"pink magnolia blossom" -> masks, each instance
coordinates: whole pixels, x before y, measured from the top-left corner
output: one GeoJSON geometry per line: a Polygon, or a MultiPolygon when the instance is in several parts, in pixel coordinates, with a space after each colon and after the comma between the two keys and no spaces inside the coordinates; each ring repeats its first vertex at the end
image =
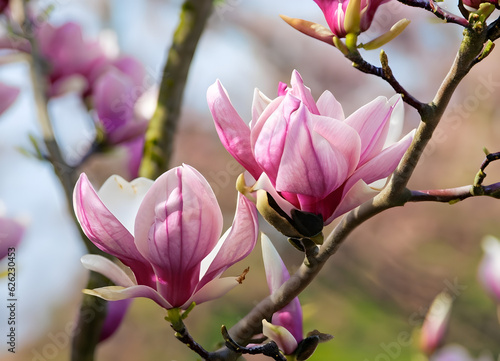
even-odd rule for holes
{"type": "Polygon", "coordinates": [[[482,243],[485,254],[479,266],[478,276],[481,283],[486,291],[500,304],[500,241],[496,238],[492,236],[486,236],[482,243]]]}
{"type": "Polygon", "coordinates": [[[233,107],[225,90],[219,80],[208,89],[208,102],[220,139],[227,150],[249,173],[257,181],[252,190],[263,189],[270,194],[282,210],[290,216],[293,209],[312,213],[321,217],[325,225],[337,217],[375,196],[378,191],[368,185],[389,176],[393,172],[413,138],[414,130],[398,142],[403,120],[403,107],[399,94],[389,100],[380,96],[345,119],[341,106],[330,92],[325,91],[316,103],[296,70],[292,73],[291,88],[281,85],[278,98],[270,100],[257,90],[255,93],[250,128],[241,118],[233,107]]]}
{"type": "Polygon", "coordinates": [[[432,354],[442,345],[448,326],[449,318],[451,313],[452,299],[447,293],[440,293],[434,300],[428,311],[421,330],[420,339],[420,347],[422,351],[428,355],[432,354]]]}
{"type": "Polygon", "coordinates": [[[106,61],[106,57],[103,51],[97,42],[84,41],[81,29],[79,25],[73,22],[69,22],[57,27],[55,27],[48,23],[44,23],[38,30],[36,34],[36,38],[39,44],[41,55],[45,58],[48,63],[49,69],[49,79],[52,85],[50,95],[58,95],[64,93],[66,90],[75,88],[83,92],[88,91],[91,86],[89,79],[94,70],[106,61]]]}
{"type": "MultiPolygon", "coordinates": [[[[296,297],[286,306],[273,314],[271,323],[263,320],[263,334],[276,342],[278,346],[285,354],[290,355],[296,350],[298,345],[303,339],[303,330],[302,309],[298,297],[296,297]]],[[[263,259],[268,286],[271,294],[280,288],[282,284],[288,280],[290,276],[281,258],[269,239],[266,235],[262,234],[261,238],[263,259]]]]}
{"type": "Polygon", "coordinates": [[[97,120],[102,126],[106,135],[106,140],[111,144],[116,144],[125,142],[144,134],[147,128],[148,123],[148,119],[138,116],[135,110],[135,106],[139,97],[143,94],[143,89],[138,87],[134,78],[116,69],[110,69],[99,77],[96,82],[93,93],[94,104],[96,109],[97,120]]]}
{"type": "Polygon", "coordinates": [[[25,227],[19,222],[13,219],[2,216],[0,216],[0,260],[8,256],[10,248],[14,248],[17,247],[21,240],[24,233],[25,227]]]}
{"type": "Polygon", "coordinates": [[[18,88],[12,87],[0,82],[0,114],[1,114],[7,110],[12,104],[16,99],[19,94],[20,90],[18,88]]]}
{"type": "MultiPolygon", "coordinates": [[[[331,30],[337,37],[342,38],[346,36],[347,34],[345,27],[346,14],[347,8],[351,0],[314,0],[323,12],[328,25],[331,30]]],[[[390,0],[360,0],[360,32],[366,31],[370,26],[377,10],[379,6],[389,1],[390,0]]]]}
{"type": "Polygon", "coordinates": [[[117,285],[85,291],[110,301],[138,297],[150,298],[163,308],[187,308],[192,302],[201,303],[221,296],[238,284],[234,277],[220,278],[223,271],[249,254],[255,245],[258,229],[256,209],[245,197],[239,196],[235,218],[232,227],[219,239],[222,228],[222,215],[216,199],[207,181],[192,167],[186,165],[169,170],[155,181],[139,178],[129,183],[117,176],[110,177],[97,193],[83,173],[75,186],[74,203],[75,212],[84,232],[97,247],[121,260],[135,274],[132,278],[114,263],[103,257],[95,255],[86,255],[81,260],[86,268],[102,273],[117,285]]]}

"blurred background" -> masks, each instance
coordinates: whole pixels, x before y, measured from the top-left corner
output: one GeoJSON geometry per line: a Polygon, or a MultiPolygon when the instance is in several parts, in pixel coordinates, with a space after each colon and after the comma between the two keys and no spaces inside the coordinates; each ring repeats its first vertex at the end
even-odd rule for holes
{"type": "MultiPolygon", "coordinates": [[[[477,282],[477,267],[482,256],[481,241],[485,234],[500,236],[500,204],[495,199],[476,198],[455,204],[421,203],[390,210],[361,225],[348,239],[300,299],[304,308],[305,332],[315,329],[334,335],[333,341],[320,345],[312,360],[409,360],[416,352],[414,345],[400,340],[415,333],[434,297],[445,289],[455,300],[446,342],[463,344],[476,357],[483,353],[500,354],[500,331],[495,304],[477,282]]],[[[206,90],[218,77],[242,117],[250,121],[253,91],[256,87],[274,99],[279,81],[289,83],[292,70],[297,68],[316,99],[327,88],[337,97],[348,114],[380,95],[393,96],[393,90],[380,79],[357,72],[334,48],[298,33],[279,19],[279,13],[325,24],[320,9],[310,0],[228,0],[217,5],[199,45],[189,77],[172,166],[187,163],[201,171],[213,187],[225,215],[226,229],[232,221],[236,198],[235,181],[241,169],[220,144],[206,102],[206,90]]],[[[69,360],[69,331],[75,319],[87,275],[79,260],[85,251],[65,204],[64,195],[50,165],[20,154],[18,147],[30,148],[28,134],[39,135],[26,63],[0,65],[0,81],[22,88],[19,99],[0,119],[0,198],[9,216],[25,218],[30,224],[17,253],[18,277],[18,351],[12,356],[3,345],[0,349],[0,360],[69,360]]],[[[483,147],[499,152],[500,74],[496,70],[500,55],[494,50],[460,85],[410,184],[411,189],[445,188],[471,184],[484,156],[483,147]]],[[[59,25],[71,20],[81,24],[86,39],[101,37],[118,44],[121,52],[138,58],[146,67],[149,84],[159,83],[165,56],[177,23],[181,1],[147,0],[56,0],[49,22],[59,25]]],[[[413,22],[397,39],[384,47],[396,77],[418,100],[430,101],[448,70],[459,47],[461,32],[458,26],[439,22],[430,14],[393,1],[381,7],[372,26],[361,40],[371,40],[405,16],[413,22]]],[[[136,299],[118,332],[98,348],[97,360],[196,360],[195,355],[175,339],[162,309],[149,300],[136,299]]],[[[226,272],[234,276],[250,265],[247,281],[220,300],[197,306],[186,322],[196,340],[209,349],[220,341],[220,324],[232,326],[268,293],[259,245],[249,257],[226,272]]],[[[94,135],[86,112],[71,94],[51,100],[49,108],[59,140],[68,157],[78,157],[89,147],[94,135]]],[[[261,220],[262,230],[268,233],[291,271],[296,270],[303,258],[289,243],[261,220]]],[[[120,164],[104,157],[86,165],[96,184],[120,169],[120,164]]],[[[494,163],[487,170],[486,184],[500,181],[500,168],[494,163]]],[[[406,108],[406,132],[420,121],[414,109],[406,108]]],[[[378,64],[378,51],[364,54],[370,62],[378,64]]],[[[7,333],[6,322],[0,320],[0,336],[7,333]]],[[[6,292],[6,279],[1,279],[0,294],[6,292]]],[[[443,5],[455,12],[453,4],[443,5]]]]}

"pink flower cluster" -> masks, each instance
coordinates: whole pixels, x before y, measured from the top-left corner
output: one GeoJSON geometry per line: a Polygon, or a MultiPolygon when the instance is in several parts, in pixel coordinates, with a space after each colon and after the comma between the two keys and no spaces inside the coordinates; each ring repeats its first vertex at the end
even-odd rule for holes
{"type": "MultiPolygon", "coordinates": [[[[47,97],[54,97],[73,92],[79,93],[93,111],[97,126],[103,131],[105,138],[104,142],[109,145],[120,145],[125,147],[130,156],[130,171],[131,175],[137,175],[144,139],[144,134],[147,128],[148,120],[137,111],[137,102],[147,89],[145,82],[145,70],[142,64],[134,58],[129,56],[109,57],[97,41],[90,41],[84,40],[80,26],[72,21],[59,26],[54,26],[48,23],[42,23],[36,30],[34,36],[38,46],[39,53],[45,63],[47,78],[49,82],[47,97]]],[[[6,37],[0,40],[0,48],[9,49],[31,53],[31,44],[25,39],[14,39],[6,37]]]]}

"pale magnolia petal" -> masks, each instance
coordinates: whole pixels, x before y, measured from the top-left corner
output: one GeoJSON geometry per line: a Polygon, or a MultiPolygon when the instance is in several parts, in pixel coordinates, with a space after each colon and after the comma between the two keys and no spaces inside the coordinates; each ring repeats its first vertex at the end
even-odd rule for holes
{"type": "Polygon", "coordinates": [[[214,194],[208,183],[199,172],[186,165],[168,171],[157,179],[145,197],[140,207],[136,218],[135,233],[135,241],[139,250],[152,265],[158,278],[158,291],[172,304],[177,307],[185,303],[194,291],[199,281],[200,262],[207,256],[217,243],[222,229],[222,214],[214,194]]]}
{"type": "Polygon", "coordinates": [[[377,155],[368,161],[362,166],[356,170],[354,174],[349,179],[346,185],[346,190],[350,189],[351,186],[361,179],[366,183],[369,184],[377,180],[388,177],[395,169],[398,165],[402,157],[412,142],[414,136],[415,130],[413,130],[397,143],[385,149],[377,155]]]}
{"type": "Polygon", "coordinates": [[[336,99],[331,92],[327,90],[323,92],[323,94],[318,98],[317,105],[320,115],[332,118],[343,121],[345,120],[345,116],[341,105],[336,99]]]}
{"type": "Polygon", "coordinates": [[[282,351],[287,355],[291,354],[297,349],[298,344],[293,335],[285,328],[281,326],[277,326],[270,323],[264,319],[262,320],[263,332],[264,335],[275,342],[282,351]]]}
{"type": "Polygon", "coordinates": [[[387,137],[392,111],[393,105],[389,103],[385,97],[379,97],[360,108],[345,120],[346,123],[357,131],[361,140],[361,152],[359,162],[360,166],[372,158],[381,151],[387,137]]]}
{"type": "Polygon", "coordinates": [[[214,84],[209,87],[207,91],[207,101],[214,120],[217,132],[222,143],[228,152],[247,170],[256,178],[262,173],[252,154],[252,147],[250,141],[250,129],[245,123],[234,108],[226,92],[221,83],[217,80],[214,84]]]}
{"type": "Polygon", "coordinates": [[[221,297],[231,290],[235,287],[239,285],[239,283],[235,277],[226,277],[222,278],[217,278],[211,281],[206,284],[199,290],[187,301],[180,307],[185,309],[193,302],[199,304],[221,297]]]}
{"type": "Polygon", "coordinates": [[[103,287],[91,290],[85,289],[82,291],[86,294],[96,296],[104,299],[108,301],[116,301],[125,299],[142,297],[151,299],[155,302],[161,307],[168,309],[173,308],[157,291],[150,287],[142,285],[135,285],[127,288],[119,286],[111,286],[103,287]]]}
{"type": "Polygon", "coordinates": [[[153,184],[152,180],[144,178],[138,178],[130,182],[117,175],[113,175],[105,181],[105,182],[97,193],[99,197],[109,211],[126,227],[130,234],[134,234],[134,230],[135,218],[139,208],[146,194],[153,184]]]}
{"type": "Polygon", "coordinates": [[[443,292],[436,297],[432,303],[427,313],[421,330],[420,341],[420,346],[421,350],[428,355],[430,355],[443,343],[449,320],[453,299],[449,294],[443,292]]]}
{"type": "Polygon", "coordinates": [[[270,99],[257,89],[255,89],[253,98],[252,109],[252,123],[251,122],[250,127],[251,129],[251,124],[256,122],[269,104],[271,103],[271,99],[270,99]]]}
{"type": "Polygon", "coordinates": [[[268,236],[261,232],[261,240],[263,261],[264,265],[267,282],[269,289],[271,294],[281,287],[282,284],[287,281],[290,277],[285,265],[282,260],[274,246],[268,237],[268,236]]]}
{"type": "Polygon", "coordinates": [[[488,234],[482,241],[482,247],[485,253],[483,258],[479,266],[478,275],[479,279],[485,290],[499,302],[500,302],[500,241],[496,238],[488,234]]]}
{"type": "Polygon", "coordinates": [[[364,182],[362,180],[358,180],[347,192],[343,197],[343,198],[334,212],[324,223],[326,225],[330,224],[334,219],[346,213],[372,198],[380,192],[370,187],[364,182]]]}
{"type": "Polygon", "coordinates": [[[390,119],[390,123],[388,132],[383,148],[384,149],[390,146],[399,141],[401,137],[402,132],[404,124],[404,103],[401,98],[401,97],[398,93],[389,99],[389,104],[394,104],[392,112],[390,119]]]}
{"type": "Polygon", "coordinates": [[[125,287],[130,287],[136,285],[136,282],[129,277],[123,269],[122,269],[116,264],[110,260],[104,257],[99,255],[88,254],[81,257],[81,262],[84,267],[89,270],[99,273],[103,275],[112,281],[115,285],[125,287]]]}
{"type": "Polygon", "coordinates": [[[302,101],[306,106],[310,112],[314,114],[319,115],[320,113],[309,88],[305,86],[303,80],[301,76],[297,70],[293,70],[291,80],[291,88],[287,91],[302,101]]]}
{"type": "MultiPolygon", "coordinates": [[[[286,140],[276,182],[276,191],[281,192],[287,192],[323,198],[342,185],[353,170],[351,159],[354,152],[344,153],[342,147],[344,140],[339,138],[338,143],[341,148],[337,148],[335,143],[331,143],[324,137],[313,130],[313,116],[302,103],[297,111],[292,115],[287,131],[286,140]]],[[[340,127],[348,128],[342,122],[330,119],[334,128],[337,122],[340,127]]]]}
{"type": "Polygon", "coordinates": [[[291,217],[291,210],[296,208],[289,202],[280,196],[272,184],[267,174],[263,173],[255,183],[252,187],[252,191],[256,191],[263,190],[270,194],[270,195],[276,202],[281,210],[283,210],[287,215],[291,217]]]}
{"type": "MultiPolygon", "coordinates": [[[[282,100],[280,98],[278,107],[267,117],[262,116],[263,121],[259,120],[252,130],[252,138],[258,134],[253,143],[253,148],[255,159],[261,168],[269,177],[274,184],[279,172],[286,140],[288,136],[290,119],[297,110],[301,104],[300,100],[293,96],[287,93],[282,100]]],[[[273,106],[268,107],[273,109],[273,106]]]]}
{"type": "MultiPolygon", "coordinates": [[[[147,280],[150,273],[151,269],[147,262],[138,251],[134,243],[134,237],[104,204],[92,186],[86,175],[82,173],[75,187],[73,198],[73,203],[76,216],[84,232],[97,247],[107,253],[115,256],[128,266],[131,267],[139,282],[147,280]]],[[[117,182],[112,179],[111,182],[117,182]]]]}
{"type": "MultiPolygon", "coordinates": [[[[277,251],[268,237],[262,233],[261,236],[262,252],[267,282],[271,295],[283,285],[290,277],[287,269],[277,251]]],[[[297,342],[301,341],[303,338],[303,333],[302,310],[298,297],[295,297],[292,301],[280,310],[274,313],[272,319],[272,323],[277,326],[283,326],[293,335],[297,342]]]]}
{"type": "Polygon", "coordinates": [[[201,270],[200,274],[204,275],[196,289],[202,287],[211,280],[217,277],[229,267],[249,255],[255,246],[258,235],[258,217],[255,205],[239,192],[238,195],[238,202],[233,223],[231,227],[219,241],[212,251],[202,262],[203,269],[203,262],[210,262],[208,268],[205,273],[201,270]]]}

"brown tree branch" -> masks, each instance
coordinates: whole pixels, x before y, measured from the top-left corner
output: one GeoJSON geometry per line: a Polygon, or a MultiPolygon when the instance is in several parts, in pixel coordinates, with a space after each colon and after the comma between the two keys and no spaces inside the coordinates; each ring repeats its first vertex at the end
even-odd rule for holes
{"type": "Polygon", "coordinates": [[[176,133],[184,91],[191,63],[195,50],[213,6],[213,0],[186,0],[182,6],[180,17],[180,22],[174,34],[172,45],[168,52],[167,60],[164,68],[156,110],[150,122],[145,138],[145,144],[143,157],[139,172],[140,176],[151,179],[155,179],[168,169],[173,150],[174,137],[176,133]]]}

